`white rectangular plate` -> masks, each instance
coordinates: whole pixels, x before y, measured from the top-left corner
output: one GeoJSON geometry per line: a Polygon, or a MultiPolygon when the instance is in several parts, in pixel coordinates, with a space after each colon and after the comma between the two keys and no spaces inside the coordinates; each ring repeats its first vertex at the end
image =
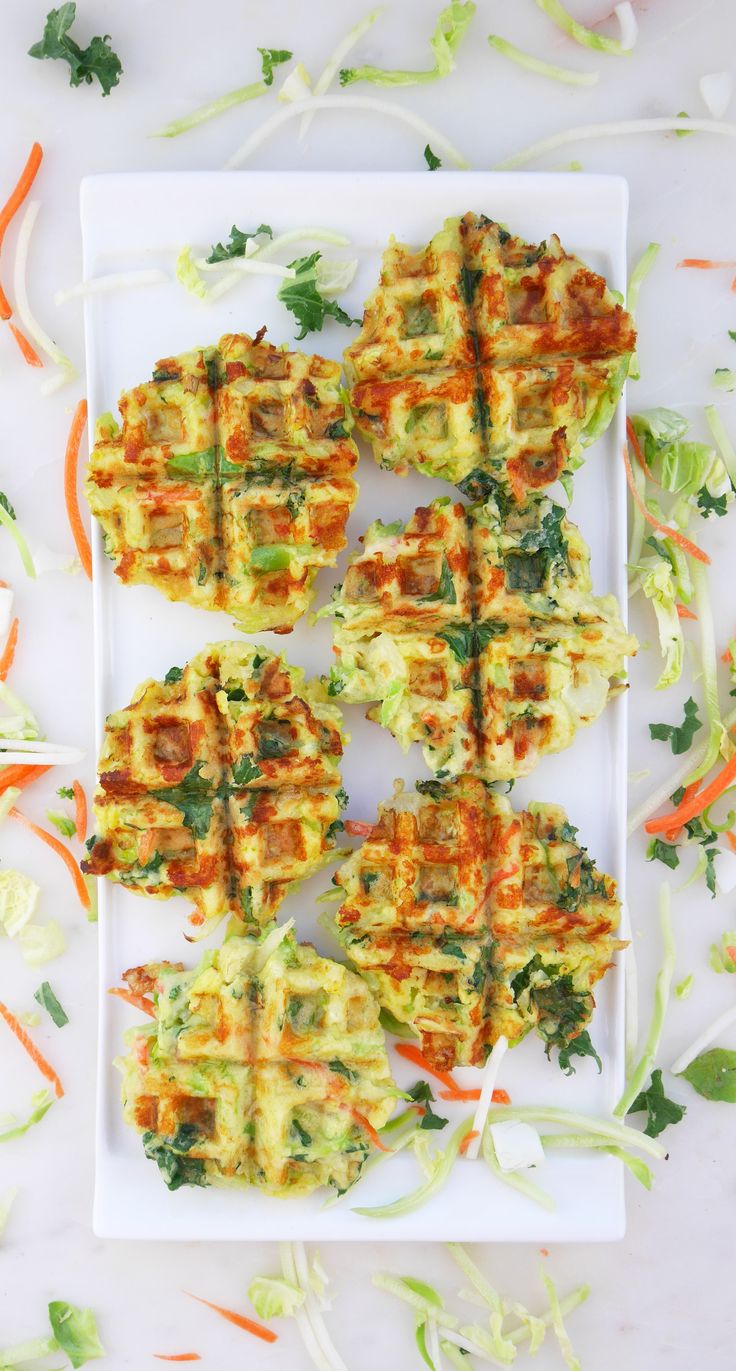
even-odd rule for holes
{"type": "MultiPolygon", "coordinates": [[[[165,1239],[456,1240],[503,1241],[607,1240],[623,1236],[625,1222],[621,1163],[606,1155],[553,1155],[538,1177],[557,1202],[550,1214],[496,1181],[482,1162],[458,1162],[445,1189],[421,1210],[387,1222],[355,1215],[350,1206],[380,1204],[412,1190],[420,1179],[415,1161],[404,1153],[380,1163],[351,1194],[326,1209],[323,1195],[281,1200],[249,1190],[186,1189],[170,1194],[121,1116],[118,1075],[112,1064],[135,1012],[106,994],[129,966],[164,958],[194,961],[201,951],[182,941],[188,902],[147,900],[103,881],[100,887],[100,1003],[95,1232],[103,1237],[165,1239]]],[[[358,275],[341,303],[355,317],[378,278],[380,255],[390,236],[419,245],[427,242],[446,217],[481,211],[534,242],[553,232],[620,291],[625,290],[626,183],[618,178],[569,174],[420,173],[416,174],[299,174],[279,172],[96,176],[83,182],[84,277],[159,265],[173,275],[174,253],[186,242],[200,249],[228,236],[232,223],[248,230],[265,221],[277,232],[306,225],[331,227],[350,236],[351,247],[324,254],[359,257],[358,275]]],[[[156,359],[216,341],[224,331],[254,332],[265,323],[270,341],[294,346],[294,321],[277,299],[274,278],[250,277],[214,306],[205,306],[175,283],[91,296],[85,300],[90,416],[115,408],[119,392],[149,377],[156,359]]],[[[109,711],[127,705],[136,684],[187,660],[208,642],[238,636],[227,616],[169,602],[153,588],[121,586],[94,530],[97,733],[109,711]]],[[[531,798],[563,804],[600,867],[624,881],[626,749],[625,700],[620,698],[560,756],[547,758],[512,794],[519,809],[531,798]]],[[[591,1034],[604,1062],[600,1076],[589,1058],[567,1079],[534,1035],[508,1055],[501,1081],[516,1104],[549,1104],[607,1114],[621,1090],[623,1075],[623,977],[618,967],[602,982],[591,1034]]],[[[625,607],[625,487],[622,468],[623,406],[605,436],[590,450],[575,483],[573,514],[591,548],[595,592],[615,592],[625,607]]],[[[370,820],[398,776],[409,782],[427,775],[418,747],[406,758],[388,732],[366,722],[362,706],[345,707],[349,743],[342,768],[351,817],[370,820]]],[[[360,496],[348,528],[350,549],[374,517],[401,518],[450,488],[416,474],[404,479],[380,470],[365,450],[359,465],[360,496]]],[[[257,636],[314,675],[329,669],[330,625],[300,622],[290,637],[257,636]]],[[[336,947],[316,923],[315,897],[329,886],[329,873],[320,874],[287,899],[279,917],[295,916],[298,934],[330,956],[336,947]]],[[[332,322],[299,346],[339,359],[349,334],[332,322]]],[[[345,567],[345,553],[336,571],[320,573],[316,604],[324,603],[345,567]]],[[[397,1081],[405,1085],[418,1074],[396,1058],[397,1081]]],[[[477,1083],[477,1069],[456,1072],[465,1085],[477,1083]]]]}

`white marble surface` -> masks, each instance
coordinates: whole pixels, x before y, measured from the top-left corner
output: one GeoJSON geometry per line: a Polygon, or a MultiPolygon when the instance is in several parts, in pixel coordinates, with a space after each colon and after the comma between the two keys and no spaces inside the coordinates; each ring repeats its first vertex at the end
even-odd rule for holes
{"type": "MultiPolygon", "coordinates": [[[[0,832],[1,861],[34,873],[43,887],[42,910],[65,925],[70,951],[46,971],[72,1019],[62,1033],[46,1022],[35,1033],[65,1078],[67,1096],[27,1138],[2,1146],[0,1191],[17,1184],[20,1193],[0,1250],[0,1345],[43,1332],[47,1299],[61,1297],[96,1308],[111,1371],[155,1365],[150,1353],[197,1349],[205,1366],[300,1371],[309,1364],[290,1324],[274,1348],[262,1347],[182,1296],[187,1288],[243,1309],[249,1277],[276,1265],[273,1247],[102,1243],[91,1235],[96,931],[81,918],[65,870],[28,835],[7,823],[0,832]]],[[[315,74],[336,39],[365,11],[359,0],[241,4],[224,0],[207,11],[193,0],[86,0],[78,6],[84,32],[111,32],[126,69],[120,87],[104,102],[93,87],[70,91],[60,65],[35,63],[23,56],[42,28],[44,5],[4,0],[1,68],[4,98],[0,188],[10,187],[34,137],[42,141],[47,156],[36,189],[43,203],[33,255],[31,293],[38,314],[82,365],[81,314],[73,304],[54,314],[53,291],[79,278],[78,182],[89,171],[217,167],[274,104],[255,102],[173,143],[150,140],[148,131],[210,97],[253,78],[256,45],[291,47],[315,74]]],[[[667,1136],[673,1150],[650,1194],[629,1186],[627,1238],[619,1245],[558,1248],[549,1257],[562,1288],[589,1279],[594,1293],[570,1324],[585,1369],[724,1370],[731,1365],[735,1328],[732,1296],[734,1117],[726,1105],[704,1104],[683,1083],[672,1092],[688,1104],[687,1119],[667,1136]]],[[[550,131],[593,120],[702,111],[697,78],[735,62],[736,12],[730,0],[644,0],[638,6],[642,37],[633,57],[621,60],[582,52],[554,33],[530,0],[508,5],[481,0],[456,73],[444,83],[392,95],[448,132],[480,169],[550,131]],[[590,91],[557,87],[509,66],[485,48],[484,35],[493,30],[562,62],[601,70],[600,84],[590,91]]],[[[579,158],[586,170],[623,172],[631,186],[630,254],[633,260],[651,238],[663,243],[659,262],[643,293],[640,309],[642,380],[630,390],[630,408],[656,403],[685,409],[699,426],[712,369],[736,362],[725,330],[736,327],[736,303],[726,275],[673,272],[680,256],[734,256],[734,143],[724,138],[648,136],[577,144],[537,165],[554,168],[579,158]]],[[[57,576],[26,582],[6,538],[0,535],[0,575],[15,586],[22,628],[13,684],[36,710],[50,736],[90,747],[84,775],[92,781],[90,596],[86,583],[57,576]]],[[[0,331],[1,482],[33,536],[59,549],[69,545],[62,501],[62,456],[69,416],[82,386],[39,400],[37,375],[20,365],[12,338],[0,331]]],[[[406,1371],[418,1364],[410,1314],[370,1286],[370,1274],[383,1265],[438,1280],[449,1296],[459,1285],[449,1258],[439,1249],[374,1245],[333,1247],[323,1255],[335,1279],[336,1302],[330,1325],[352,1371],[382,1364],[406,1371]]],[[[287,129],[259,153],[253,165],[280,168],[417,168],[422,150],[413,134],[369,116],[329,114],[319,115],[304,146],[287,129]]],[[[662,1055],[664,1063],[734,995],[733,982],[707,968],[708,943],[734,922],[733,896],[711,902],[699,887],[674,900],[679,975],[696,974],[692,998],[671,1007],[662,1055]]],[[[439,2],[396,0],[360,50],[366,62],[419,64],[439,2]]],[[[679,718],[688,683],[654,700],[655,654],[643,650],[632,674],[632,768],[666,769],[664,748],[648,743],[647,720],[679,718]]],[[[645,865],[639,838],[632,843],[629,891],[646,1019],[659,951],[655,902],[658,873],[645,865]]],[[[540,1305],[534,1247],[479,1249],[479,1258],[505,1291],[540,1305]]],[[[720,642],[724,643],[736,620],[728,539],[728,526],[708,526],[720,642]]],[[[0,1108],[23,1109],[38,1078],[6,1035],[0,1039],[0,1108]]],[[[16,949],[5,944],[0,955],[0,997],[22,1013],[42,976],[23,966],[16,949]]],[[[53,789],[40,783],[24,806],[41,820],[53,789]]],[[[576,14],[595,19],[606,10],[605,0],[577,0],[576,14]]],[[[540,1371],[562,1364],[551,1341],[536,1361],[540,1371]]],[[[11,228],[3,254],[3,280],[8,288],[14,236],[11,228]]],[[[633,613],[642,641],[653,638],[652,622],[633,613]]],[[[736,431],[736,405],[726,397],[723,411],[736,431]]]]}

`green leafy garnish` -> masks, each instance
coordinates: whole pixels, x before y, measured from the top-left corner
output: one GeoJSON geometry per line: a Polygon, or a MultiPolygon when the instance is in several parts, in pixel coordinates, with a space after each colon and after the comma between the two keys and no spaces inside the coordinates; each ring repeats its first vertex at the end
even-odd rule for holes
{"type": "Polygon", "coordinates": [[[434,171],[442,166],[442,162],[440,158],[435,155],[428,143],[424,150],[424,156],[427,166],[430,171],[434,171]]]}
{"type": "Polygon", "coordinates": [[[109,44],[109,35],[93,37],[87,47],[82,49],[68,32],[75,20],[76,14],[76,4],[71,1],[53,9],[47,15],[42,38],[29,49],[29,55],[38,59],[60,59],[69,63],[71,87],[79,86],[83,81],[90,84],[96,77],[102,89],[103,96],[109,95],[112,88],[118,84],[122,69],[120,60],[109,44]]]}
{"type": "Polygon", "coordinates": [[[291,51],[257,47],[261,56],[263,80],[268,87],[273,84],[273,69],[277,66],[283,64],[291,59],[293,55],[291,51]]]}
{"type": "Polygon", "coordinates": [[[460,284],[461,292],[467,304],[472,306],[478,284],[483,275],[482,269],[471,269],[464,265],[462,266],[460,274],[460,284]]]}
{"type": "Polygon", "coordinates": [[[167,671],[164,677],[164,683],[168,685],[177,683],[183,678],[183,669],[179,667],[175,666],[167,671]]]}
{"type": "Polygon", "coordinates": [[[658,860],[674,871],[679,865],[679,854],[676,846],[665,842],[659,838],[655,838],[649,844],[646,851],[646,859],[649,861],[658,860]]]}
{"type": "Polygon", "coordinates": [[[638,1094],[627,1112],[629,1114],[647,1112],[647,1121],[644,1133],[648,1136],[654,1138],[658,1136],[669,1126],[680,1122],[686,1111],[685,1107],[678,1104],[668,1098],[665,1094],[662,1082],[662,1070],[654,1069],[651,1074],[651,1081],[649,1087],[638,1094]]]}
{"type": "Polygon", "coordinates": [[[261,769],[256,763],[251,755],[246,753],[237,759],[232,766],[232,772],[233,780],[236,785],[246,785],[262,776],[263,773],[261,769]]]}
{"type": "Polygon", "coordinates": [[[62,786],[57,789],[56,794],[61,798],[72,800],[74,799],[74,792],[72,787],[66,786],[62,786]]]}
{"type": "Polygon", "coordinates": [[[228,243],[219,242],[213,245],[207,258],[207,262],[212,264],[245,256],[248,241],[255,239],[260,236],[273,237],[273,231],[269,225],[261,224],[254,232],[244,232],[238,229],[236,225],[232,226],[228,243]]]}
{"type": "Polygon", "coordinates": [[[718,496],[713,496],[709,491],[705,485],[697,492],[697,503],[698,509],[704,518],[708,518],[712,513],[718,517],[722,517],[727,514],[727,497],[725,493],[718,496]]]}
{"type": "Polygon", "coordinates": [[[208,1184],[203,1160],[198,1158],[189,1158],[186,1153],[194,1143],[196,1135],[188,1133],[182,1136],[182,1126],[175,1137],[165,1139],[150,1130],[142,1135],[143,1146],[146,1157],[156,1162],[169,1191],[176,1191],[183,1185],[204,1186],[208,1184]]]}
{"type": "Polygon", "coordinates": [[[502,636],[507,631],[508,625],[499,621],[488,620],[470,624],[457,624],[437,631],[436,635],[447,643],[457,660],[463,664],[481,655],[488,643],[498,636],[502,636]]]}
{"type": "Polygon", "coordinates": [[[64,1027],[69,1021],[68,1017],[48,982],[44,981],[34,994],[34,998],[40,1006],[46,1010],[57,1027],[64,1027]]]}
{"type": "Polygon", "coordinates": [[[359,1078],[358,1072],[346,1066],[343,1062],[338,1059],[333,1059],[328,1062],[329,1069],[342,1076],[351,1083],[357,1082],[359,1078]]]}
{"type": "Polygon", "coordinates": [[[728,1049],[714,1048],[699,1055],[681,1074],[703,1098],[710,1100],[736,1103],[736,1052],[728,1049]]]}
{"type": "Polygon", "coordinates": [[[599,1075],[602,1070],[602,1062],[592,1042],[588,1031],[584,1030],[559,1048],[558,1065],[567,1075],[575,1074],[575,1068],[570,1060],[572,1056],[591,1057],[596,1061],[599,1075]]]}
{"type": "Polygon", "coordinates": [[[285,280],[277,292],[279,300],[293,313],[300,330],[295,337],[299,341],[312,331],[321,331],[326,318],[330,317],[347,326],[362,322],[350,317],[335,301],[324,296],[318,291],[316,266],[322,255],[319,251],[298,259],[288,264],[296,273],[294,278],[285,280]]]}
{"type": "Polygon", "coordinates": [[[16,521],[16,512],[5,493],[0,491],[0,505],[6,512],[12,520],[16,521]]]}
{"type": "Polygon", "coordinates": [[[673,754],[680,755],[688,751],[692,745],[694,735],[702,726],[698,716],[698,709],[695,701],[691,697],[685,702],[683,723],[677,726],[661,723],[649,724],[650,735],[653,740],[669,741],[673,754]]]}
{"type": "Polygon", "coordinates": [[[213,798],[212,788],[209,781],[200,775],[204,762],[200,760],[196,762],[178,785],[150,792],[154,798],[172,805],[182,813],[185,825],[190,828],[196,839],[203,840],[207,835],[212,816],[213,798]]]}
{"type": "Polygon", "coordinates": [[[416,1103],[421,1104],[424,1110],[419,1127],[426,1131],[437,1131],[443,1129],[449,1120],[436,1114],[431,1107],[435,1098],[427,1081],[420,1080],[406,1092],[407,1097],[416,1103]]]}

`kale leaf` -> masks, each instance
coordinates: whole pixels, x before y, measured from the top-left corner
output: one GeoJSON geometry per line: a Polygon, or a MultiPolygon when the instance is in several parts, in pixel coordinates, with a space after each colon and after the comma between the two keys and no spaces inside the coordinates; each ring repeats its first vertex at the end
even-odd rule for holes
{"type": "Polygon", "coordinates": [[[316,267],[322,255],[319,251],[300,258],[288,264],[296,273],[294,278],[286,279],[278,291],[278,298],[295,317],[300,330],[295,337],[299,341],[312,331],[321,331],[326,318],[330,317],[347,326],[362,322],[350,317],[335,301],[324,296],[318,291],[316,267]]]}
{"type": "Polygon", "coordinates": [[[701,728],[702,724],[698,716],[698,709],[694,698],[690,697],[685,701],[683,724],[676,726],[663,723],[649,724],[650,736],[653,740],[669,741],[673,755],[680,755],[688,751],[692,745],[695,733],[701,728]]]}
{"type": "Polygon", "coordinates": [[[430,171],[434,171],[442,166],[442,162],[440,158],[434,154],[428,142],[424,150],[424,156],[427,166],[430,171]]]}
{"type": "Polygon", "coordinates": [[[260,236],[273,237],[273,230],[268,224],[261,224],[254,232],[245,232],[238,229],[236,225],[232,226],[229,240],[226,244],[219,242],[213,245],[207,258],[207,262],[213,264],[245,256],[248,241],[255,239],[260,236]]]}
{"type": "Polygon", "coordinates": [[[77,87],[84,81],[89,84],[96,77],[102,89],[103,96],[109,95],[112,88],[118,84],[122,69],[120,59],[110,46],[109,35],[93,37],[87,47],[82,49],[68,32],[75,20],[76,14],[76,3],[70,2],[50,11],[47,16],[42,39],[29,49],[29,55],[38,59],[62,59],[70,65],[70,86],[77,87]]]}

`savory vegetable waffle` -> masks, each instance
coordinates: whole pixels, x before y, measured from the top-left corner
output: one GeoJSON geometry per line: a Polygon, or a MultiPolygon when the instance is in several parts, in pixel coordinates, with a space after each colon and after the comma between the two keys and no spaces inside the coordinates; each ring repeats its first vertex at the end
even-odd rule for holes
{"type": "Polygon", "coordinates": [[[512,506],[502,513],[500,500],[466,507],[443,498],[417,510],[406,525],[373,523],[364,537],[362,551],[352,559],[343,583],[321,613],[335,618],[335,662],[327,691],[345,702],[380,701],[367,715],[389,728],[406,749],[412,741],[422,742],[426,763],[440,777],[472,772],[487,780],[512,779],[529,773],[542,755],[568,747],[578,727],[597,718],[611,695],[621,689],[625,655],[636,652],[636,640],[625,632],[614,596],[595,598],[591,593],[588,550],[577,529],[549,498],[536,494],[523,508],[512,506]]]}
{"type": "MultiPolygon", "coordinates": [[[[385,1009],[420,1034],[422,1050],[432,1064],[445,1070],[457,1064],[481,1064],[501,1033],[513,1042],[535,1028],[549,1049],[560,1047],[564,1066],[594,1009],[593,985],[605,974],[620,943],[613,937],[620,916],[614,880],[597,870],[560,807],[540,804],[515,814],[509,802],[475,778],[464,777],[454,783],[418,782],[415,794],[400,792],[379,807],[378,821],[369,836],[333,877],[346,894],[335,918],[340,942],[385,1009]]],[[[577,1047],[592,1051],[587,1037],[577,1047]]]]}
{"type": "Polygon", "coordinates": [[[333,565],[344,542],[344,527],[358,492],[351,475],[358,458],[339,385],[340,365],[320,357],[288,352],[244,335],[225,335],[216,346],[159,361],[151,381],[121,395],[122,430],[108,414],[99,421],[85,486],[90,507],[104,530],[105,545],[122,582],[153,584],[170,599],[231,613],[244,631],[288,631],[308,606],[318,567],[333,565]]]}
{"type": "Polygon", "coordinates": [[[526,244],[486,217],[468,214],[462,219],[448,219],[426,248],[418,250],[393,242],[384,254],[379,285],[368,299],[361,334],[344,352],[357,428],[371,443],[377,462],[402,474],[409,468],[459,484],[475,499],[497,482],[516,501],[576,470],[583,450],[607,427],[623,386],[636,337],[633,322],[601,277],[565,251],[555,235],[538,246],[526,244]]]}
{"type": "Polygon", "coordinates": [[[342,1192],[357,1180],[376,1133],[393,1111],[397,1093],[392,1082],[377,1006],[364,981],[352,971],[296,942],[286,928],[274,929],[260,939],[232,937],[191,971],[168,963],[133,969],[124,976],[134,993],[154,996],[156,1020],[129,1034],[130,1053],[122,1059],[124,1119],[142,1134],[145,1154],[156,1161],[170,1190],[185,1184],[254,1184],[280,1194],[304,1193],[326,1184],[342,1192]]]}
{"type": "Polygon", "coordinates": [[[163,681],[148,681],[138,689],[130,706],[107,717],[95,803],[97,831],[82,869],[96,875],[106,875],[131,889],[160,899],[185,893],[198,907],[192,923],[211,925],[228,912],[256,926],[269,921],[291,884],[315,872],[333,853],[341,806],[346,801],[339,772],[342,743],[340,710],[325,700],[321,686],[264,648],[226,642],[211,645],[182,669],[173,668],[163,681]]]}

